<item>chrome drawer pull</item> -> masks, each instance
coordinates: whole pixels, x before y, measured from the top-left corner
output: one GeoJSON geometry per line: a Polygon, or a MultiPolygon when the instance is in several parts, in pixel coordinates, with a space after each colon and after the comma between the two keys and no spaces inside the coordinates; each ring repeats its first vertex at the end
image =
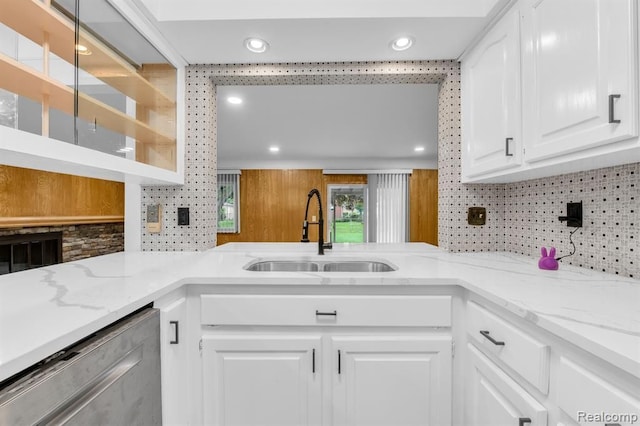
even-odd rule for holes
{"type": "Polygon", "coordinates": [[[619,94],[610,94],[609,97],[609,123],[618,124],[616,123],[621,123],[621,120],[616,120],[615,117],[615,104],[614,106],[615,99],[619,98],[622,96],[619,94]]]}
{"type": "Polygon", "coordinates": [[[510,147],[510,142],[514,141],[513,140],[513,138],[509,138],[511,137],[505,139],[505,156],[509,157],[513,156],[513,152],[512,154],[509,149],[510,147]]]}
{"type": "Polygon", "coordinates": [[[321,312],[317,310],[316,311],[315,315],[318,316],[332,316],[337,317],[337,311],[334,310],[333,312],[321,312]]]}
{"type": "Polygon", "coordinates": [[[169,341],[169,344],[179,344],[179,321],[169,321],[170,325],[173,325],[174,327],[174,339],[169,341]]]}
{"type": "Polygon", "coordinates": [[[490,332],[486,330],[481,330],[480,333],[482,335],[495,345],[502,346],[506,345],[504,341],[498,341],[494,339],[494,338],[490,336],[490,332]]]}

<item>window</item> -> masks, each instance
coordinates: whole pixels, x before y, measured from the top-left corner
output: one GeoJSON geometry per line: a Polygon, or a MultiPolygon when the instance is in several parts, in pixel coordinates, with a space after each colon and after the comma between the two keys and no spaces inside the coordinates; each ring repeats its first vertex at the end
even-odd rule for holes
{"type": "Polygon", "coordinates": [[[340,243],[362,243],[367,241],[367,185],[361,184],[340,184],[336,185],[328,185],[329,202],[328,209],[328,230],[327,237],[331,242],[340,243]]]}
{"type": "Polygon", "coordinates": [[[240,232],[240,171],[231,171],[217,174],[217,212],[218,216],[217,223],[217,233],[236,233],[240,232]]]}

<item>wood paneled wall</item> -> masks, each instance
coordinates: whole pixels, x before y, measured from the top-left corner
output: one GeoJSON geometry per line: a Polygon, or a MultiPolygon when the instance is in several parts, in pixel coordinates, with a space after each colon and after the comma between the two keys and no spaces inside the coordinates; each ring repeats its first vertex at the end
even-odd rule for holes
{"type": "MultiPolygon", "coordinates": [[[[327,203],[326,185],[330,183],[366,183],[366,175],[323,175],[322,170],[273,169],[275,170],[243,170],[240,179],[240,224],[241,232],[233,234],[225,233],[217,233],[217,245],[229,242],[299,242],[302,234],[302,228],[308,192],[315,187],[321,192],[322,202],[327,203]]],[[[318,212],[317,202],[314,197],[309,207],[309,219],[318,212]]],[[[309,237],[312,241],[317,240],[317,226],[310,226],[309,237]]]]}
{"type": "MultiPolygon", "coordinates": [[[[241,232],[233,234],[225,233],[217,233],[217,244],[221,245],[228,242],[296,242],[300,241],[308,191],[316,187],[321,193],[326,214],[327,195],[326,190],[328,184],[367,184],[367,175],[323,175],[321,170],[290,170],[243,170],[240,179],[240,216],[241,232]]],[[[437,245],[437,170],[415,170],[410,182],[411,190],[411,241],[422,241],[437,245]],[[414,214],[413,209],[427,209],[414,214]]],[[[310,226],[309,237],[311,241],[317,241],[317,226],[310,226]]],[[[317,203],[314,198],[310,206],[309,220],[312,215],[317,215],[317,203]]]]}
{"type": "Polygon", "coordinates": [[[122,183],[22,168],[0,165],[0,228],[65,224],[124,222],[124,184],[122,183]]]}
{"type": "Polygon", "coordinates": [[[410,195],[410,242],[424,242],[438,246],[438,171],[434,170],[414,169],[409,181],[410,195]]]}

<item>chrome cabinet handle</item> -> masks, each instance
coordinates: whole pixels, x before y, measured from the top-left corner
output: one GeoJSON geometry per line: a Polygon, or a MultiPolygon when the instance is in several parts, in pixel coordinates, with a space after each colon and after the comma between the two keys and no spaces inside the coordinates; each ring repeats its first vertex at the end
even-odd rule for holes
{"type": "Polygon", "coordinates": [[[318,316],[332,316],[337,317],[337,311],[335,310],[332,312],[321,312],[317,310],[316,311],[315,315],[318,316]]]}
{"type": "Polygon", "coordinates": [[[519,422],[518,426],[523,426],[527,423],[531,424],[531,422],[532,422],[530,418],[525,418],[521,417],[520,419],[519,417],[519,422]]]}
{"type": "Polygon", "coordinates": [[[490,332],[486,330],[481,330],[480,333],[482,335],[492,343],[495,345],[500,346],[504,346],[505,344],[505,342],[503,341],[499,341],[495,340],[491,335],[490,337],[490,332]]]}
{"type": "Polygon", "coordinates": [[[610,94],[609,97],[609,123],[615,124],[617,123],[621,123],[621,120],[616,120],[615,117],[615,99],[621,98],[621,94],[610,94]]]}
{"type": "Polygon", "coordinates": [[[170,325],[173,325],[174,327],[174,339],[169,341],[169,344],[178,344],[179,342],[179,321],[169,321],[170,325]]]}
{"type": "Polygon", "coordinates": [[[341,372],[341,352],[342,351],[338,350],[338,373],[340,376],[341,372]]]}
{"type": "Polygon", "coordinates": [[[514,139],[509,137],[505,139],[505,156],[510,157],[514,154],[509,151],[510,146],[510,142],[514,141],[512,140],[514,139]]]}
{"type": "Polygon", "coordinates": [[[312,351],[312,373],[315,373],[316,371],[316,367],[315,369],[316,364],[315,347],[312,351]]]}

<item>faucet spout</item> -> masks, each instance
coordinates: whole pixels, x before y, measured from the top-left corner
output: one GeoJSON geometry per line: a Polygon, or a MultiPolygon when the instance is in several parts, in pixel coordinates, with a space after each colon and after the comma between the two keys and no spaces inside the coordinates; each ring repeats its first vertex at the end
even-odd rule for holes
{"type": "Polygon", "coordinates": [[[303,224],[302,237],[301,242],[309,242],[308,235],[308,226],[311,224],[317,224],[319,228],[318,245],[318,255],[324,255],[324,240],[323,242],[324,226],[323,213],[321,197],[320,193],[317,188],[313,188],[308,194],[303,224]],[[314,195],[317,197],[319,210],[318,211],[318,222],[308,222],[308,218],[309,204],[314,195]]]}

